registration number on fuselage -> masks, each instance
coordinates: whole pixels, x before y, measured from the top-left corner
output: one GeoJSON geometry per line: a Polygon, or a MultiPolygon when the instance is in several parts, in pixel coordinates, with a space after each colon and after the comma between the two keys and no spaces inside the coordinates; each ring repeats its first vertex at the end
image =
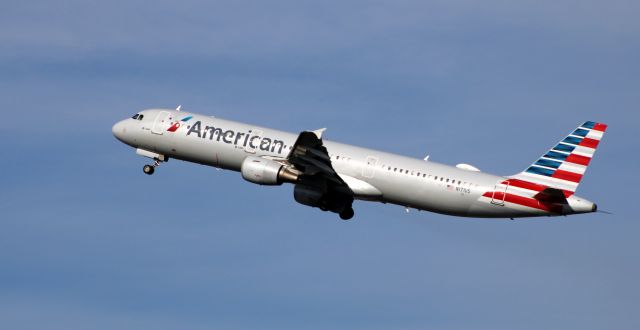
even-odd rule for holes
{"type": "Polygon", "coordinates": [[[460,187],[456,187],[456,191],[462,193],[469,194],[471,193],[471,189],[469,188],[460,187]]]}

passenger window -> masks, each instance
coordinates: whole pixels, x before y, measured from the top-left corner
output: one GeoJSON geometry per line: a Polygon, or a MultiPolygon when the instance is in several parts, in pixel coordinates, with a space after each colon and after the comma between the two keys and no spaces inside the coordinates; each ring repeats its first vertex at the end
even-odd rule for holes
{"type": "Polygon", "coordinates": [[[459,181],[458,179],[458,185],[462,184],[461,183],[460,179],[459,181]]]}
{"type": "Polygon", "coordinates": [[[423,178],[426,178],[426,174],[423,174],[423,178]]]}
{"type": "Polygon", "coordinates": [[[434,180],[438,180],[438,177],[436,176],[435,175],[434,180]]]}
{"type": "Polygon", "coordinates": [[[394,168],[394,172],[398,171],[397,170],[397,168],[394,168]]]}
{"type": "Polygon", "coordinates": [[[448,177],[446,180],[447,184],[449,181],[448,177]]]}

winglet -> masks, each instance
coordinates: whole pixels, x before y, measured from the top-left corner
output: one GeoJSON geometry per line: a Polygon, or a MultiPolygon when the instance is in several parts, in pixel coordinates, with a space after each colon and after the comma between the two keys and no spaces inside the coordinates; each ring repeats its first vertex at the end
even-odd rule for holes
{"type": "Polygon", "coordinates": [[[318,129],[314,131],[312,131],[320,140],[322,137],[322,135],[327,128],[320,128],[322,129],[318,129]]]}

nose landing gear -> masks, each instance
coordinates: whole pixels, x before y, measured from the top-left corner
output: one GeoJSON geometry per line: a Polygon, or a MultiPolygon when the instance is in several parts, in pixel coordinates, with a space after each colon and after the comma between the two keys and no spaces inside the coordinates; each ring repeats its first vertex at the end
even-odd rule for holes
{"type": "Polygon", "coordinates": [[[153,152],[143,149],[138,148],[136,151],[137,154],[146,157],[150,158],[154,160],[154,163],[149,165],[149,164],[144,166],[143,168],[143,172],[148,175],[152,175],[154,172],[156,167],[158,167],[161,163],[162,162],[166,162],[170,159],[164,155],[153,152]]]}
{"type": "Polygon", "coordinates": [[[148,175],[152,175],[154,173],[155,169],[155,168],[159,166],[161,162],[160,160],[155,160],[154,164],[150,165],[144,165],[143,170],[144,173],[148,175]]]}
{"type": "Polygon", "coordinates": [[[150,165],[144,165],[143,170],[144,173],[148,175],[152,175],[154,172],[155,171],[154,166],[150,165]]]}

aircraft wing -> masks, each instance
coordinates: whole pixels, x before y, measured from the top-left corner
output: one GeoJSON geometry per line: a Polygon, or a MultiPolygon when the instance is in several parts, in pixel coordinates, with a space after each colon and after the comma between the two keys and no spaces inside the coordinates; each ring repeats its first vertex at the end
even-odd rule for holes
{"type": "Polygon", "coordinates": [[[350,208],[354,200],[353,193],[349,187],[337,173],[332,166],[330,157],[327,150],[323,144],[319,132],[303,131],[298,137],[291,151],[287,157],[288,162],[301,172],[299,179],[294,192],[296,199],[314,196],[321,196],[314,199],[316,205],[310,205],[313,203],[302,203],[308,205],[317,207],[339,213],[345,209],[350,208]]]}

